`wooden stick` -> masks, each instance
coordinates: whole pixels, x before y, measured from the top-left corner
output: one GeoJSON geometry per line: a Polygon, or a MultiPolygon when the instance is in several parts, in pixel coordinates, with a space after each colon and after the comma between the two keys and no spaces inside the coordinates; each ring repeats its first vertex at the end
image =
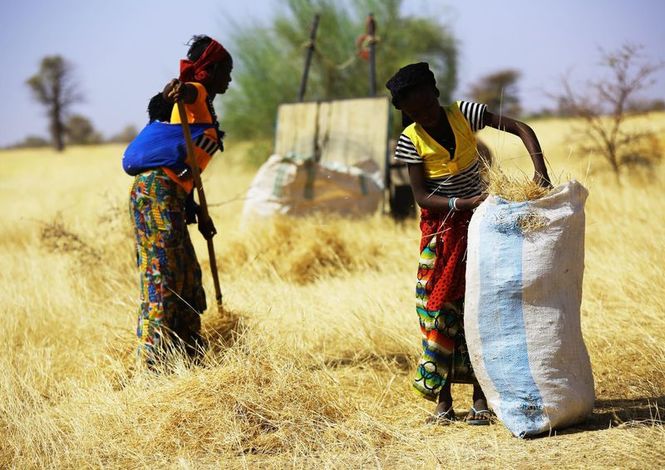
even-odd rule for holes
{"type": "Polygon", "coordinates": [[[366,33],[369,38],[369,96],[376,96],[376,56],[375,58],[376,50],[376,22],[372,13],[370,13],[367,18],[366,23],[366,33]]]}
{"type": "Polygon", "coordinates": [[[315,42],[320,16],[318,13],[314,17],[310,32],[310,41],[308,45],[303,73],[298,94],[298,100],[299,102],[303,101],[305,93],[312,56],[315,48],[315,42]]]}
{"type": "MultiPolygon", "coordinates": [[[[186,145],[187,155],[187,161],[191,169],[194,183],[196,188],[200,206],[200,212],[199,216],[206,220],[210,218],[205,195],[200,175],[200,170],[195,155],[194,146],[184,105],[181,100],[177,100],[177,105],[186,145]]],[[[206,238],[210,262],[210,266],[213,278],[217,308],[221,316],[223,314],[222,303],[222,294],[219,279],[213,243],[212,237],[206,238]]]]}

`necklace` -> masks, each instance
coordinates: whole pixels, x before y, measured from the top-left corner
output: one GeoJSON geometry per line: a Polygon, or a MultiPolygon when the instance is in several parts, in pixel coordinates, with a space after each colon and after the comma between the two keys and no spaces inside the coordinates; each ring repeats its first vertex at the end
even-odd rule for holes
{"type": "Polygon", "coordinates": [[[226,132],[220,129],[217,116],[213,104],[213,99],[209,94],[206,99],[207,108],[211,116],[213,121],[213,125],[217,133],[219,150],[222,151],[224,150],[223,142],[223,138],[226,132]]]}

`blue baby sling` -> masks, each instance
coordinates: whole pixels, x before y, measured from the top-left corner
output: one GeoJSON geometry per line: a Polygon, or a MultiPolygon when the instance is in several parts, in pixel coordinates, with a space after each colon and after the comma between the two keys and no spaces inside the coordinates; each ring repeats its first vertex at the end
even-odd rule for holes
{"type": "MultiPolygon", "coordinates": [[[[134,176],[150,169],[162,167],[166,167],[178,173],[188,168],[186,164],[186,146],[183,131],[181,124],[171,124],[158,121],[154,121],[146,125],[126,149],[123,155],[122,162],[123,169],[127,174],[134,176]]],[[[206,129],[212,128],[214,124],[190,124],[189,126],[193,142],[200,137],[206,129]]]]}

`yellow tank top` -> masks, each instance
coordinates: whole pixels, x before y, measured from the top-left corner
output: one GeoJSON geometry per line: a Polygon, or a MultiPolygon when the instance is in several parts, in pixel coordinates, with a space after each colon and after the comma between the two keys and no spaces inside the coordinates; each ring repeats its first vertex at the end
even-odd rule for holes
{"type": "Polygon", "coordinates": [[[412,142],[418,153],[422,158],[427,179],[436,179],[457,174],[471,166],[477,158],[476,139],[467,120],[459,109],[459,101],[448,106],[443,107],[453,132],[456,146],[452,160],[448,150],[431,137],[419,124],[414,123],[405,128],[403,132],[412,142]]]}

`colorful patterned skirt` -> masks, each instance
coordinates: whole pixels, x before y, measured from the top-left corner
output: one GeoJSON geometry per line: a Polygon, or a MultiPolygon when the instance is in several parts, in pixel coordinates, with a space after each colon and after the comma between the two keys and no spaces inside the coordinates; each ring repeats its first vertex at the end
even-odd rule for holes
{"type": "Polygon", "coordinates": [[[138,315],[137,335],[140,341],[139,354],[147,363],[154,363],[159,355],[169,346],[180,345],[193,355],[201,344],[200,331],[200,315],[206,308],[206,300],[201,281],[201,270],[194,251],[185,221],[185,191],[171,180],[160,168],[139,174],[135,177],[130,196],[130,210],[134,225],[137,251],[137,262],[140,272],[141,302],[138,315]]]}
{"type": "Polygon", "coordinates": [[[433,211],[422,209],[420,225],[422,235],[416,289],[416,307],[422,335],[423,354],[419,362],[413,385],[426,399],[436,400],[440,391],[446,382],[457,383],[475,383],[464,336],[463,319],[467,237],[468,225],[472,213],[468,211],[461,212],[433,211]]]}

